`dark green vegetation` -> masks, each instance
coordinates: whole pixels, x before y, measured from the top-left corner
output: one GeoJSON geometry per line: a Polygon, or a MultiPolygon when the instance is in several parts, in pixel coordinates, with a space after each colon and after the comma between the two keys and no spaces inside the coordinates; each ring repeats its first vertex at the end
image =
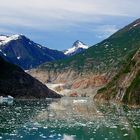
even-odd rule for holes
{"type": "Polygon", "coordinates": [[[52,71],[53,70],[58,72],[61,71],[66,71],[70,69],[80,72],[87,73],[85,72],[104,73],[110,71],[115,71],[121,68],[122,64],[125,63],[126,63],[128,56],[133,52],[137,50],[140,46],[140,26],[133,26],[140,22],[140,19],[125,27],[108,38],[100,43],[91,47],[87,50],[82,53],[78,54],[66,59],[50,63],[46,63],[40,66],[40,69],[44,69],[48,71],[52,71]]]}
{"type": "Polygon", "coordinates": [[[0,96],[5,96],[10,95],[16,98],[35,98],[56,97],[61,97],[54,92],[50,90],[44,85],[40,82],[29,75],[22,70],[22,69],[15,65],[11,64],[10,63],[5,61],[4,59],[0,57],[0,96]]]}
{"type": "Polygon", "coordinates": [[[133,105],[139,105],[140,103],[140,54],[139,49],[132,57],[131,55],[131,59],[126,59],[129,61],[125,64],[124,64],[122,69],[116,75],[105,87],[98,90],[98,94],[94,97],[98,99],[102,99],[109,100],[116,99],[125,103],[133,105]]]}
{"type": "Polygon", "coordinates": [[[140,69],[137,74],[131,84],[127,89],[124,97],[123,100],[125,103],[138,104],[140,104],[140,69]]]}

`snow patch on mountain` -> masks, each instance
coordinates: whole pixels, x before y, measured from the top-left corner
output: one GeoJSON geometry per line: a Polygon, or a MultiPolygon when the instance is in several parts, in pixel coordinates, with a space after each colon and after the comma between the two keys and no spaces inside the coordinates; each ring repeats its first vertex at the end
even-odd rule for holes
{"type": "Polygon", "coordinates": [[[82,52],[84,50],[89,48],[87,45],[82,42],[78,40],[76,42],[75,41],[72,47],[73,48],[70,48],[64,52],[64,54],[69,56],[82,52]]]}
{"type": "Polygon", "coordinates": [[[3,53],[4,56],[7,56],[6,53],[3,53]]]}
{"type": "Polygon", "coordinates": [[[140,25],[140,23],[137,23],[132,26],[135,27],[139,25],[140,25]]]}
{"type": "Polygon", "coordinates": [[[42,46],[38,44],[37,46],[40,48],[42,48],[42,46]]]}
{"type": "Polygon", "coordinates": [[[130,25],[130,29],[129,27],[130,30],[136,27],[139,27],[140,25],[140,19],[137,19],[136,21],[131,24],[130,25]]]}
{"type": "Polygon", "coordinates": [[[20,34],[15,34],[17,35],[10,35],[12,36],[6,35],[0,35],[0,56],[1,56],[5,59],[19,66],[24,69],[28,69],[36,67],[43,63],[52,61],[61,59],[66,58],[66,57],[63,52],[55,50],[50,49],[46,47],[34,42],[25,36],[20,34]]]}
{"type": "Polygon", "coordinates": [[[3,41],[7,39],[9,37],[2,35],[0,35],[0,41],[3,41]]]}
{"type": "Polygon", "coordinates": [[[33,45],[31,44],[33,43],[29,42],[30,45],[33,45]]]}
{"type": "Polygon", "coordinates": [[[18,61],[21,57],[19,56],[17,57],[18,61]]]}
{"type": "Polygon", "coordinates": [[[0,48],[0,53],[1,53],[5,56],[7,56],[6,53],[4,53],[0,48]]]}
{"type": "Polygon", "coordinates": [[[0,38],[0,45],[4,45],[10,42],[10,41],[19,39],[21,35],[15,34],[16,35],[7,36],[1,35],[0,38]]]}

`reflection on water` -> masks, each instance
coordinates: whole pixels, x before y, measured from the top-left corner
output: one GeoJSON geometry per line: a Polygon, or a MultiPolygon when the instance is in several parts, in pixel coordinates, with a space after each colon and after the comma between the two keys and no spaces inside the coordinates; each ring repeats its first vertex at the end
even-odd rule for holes
{"type": "Polygon", "coordinates": [[[114,104],[95,104],[91,99],[87,98],[77,98],[63,98],[59,100],[16,100],[11,104],[9,105],[5,103],[0,105],[0,139],[10,139],[37,140],[43,139],[52,140],[140,140],[140,109],[128,108],[127,106],[123,106],[114,104]]]}

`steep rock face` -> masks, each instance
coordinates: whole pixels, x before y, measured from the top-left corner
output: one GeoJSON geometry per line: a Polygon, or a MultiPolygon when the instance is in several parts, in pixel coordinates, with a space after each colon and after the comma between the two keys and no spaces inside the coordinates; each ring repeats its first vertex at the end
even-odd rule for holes
{"type": "Polygon", "coordinates": [[[140,105],[140,51],[139,49],[136,53],[127,64],[124,65],[124,66],[116,76],[103,88],[99,90],[97,95],[95,97],[96,99],[101,100],[113,100],[117,101],[122,102],[133,105],[140,105]]]}
{"type": "MultiPolygon", "coordinates": [[[[67,88],[69,91],[66,95],[70,96],[74,93],[79,96],[91,96],[93,97],[96,93],[97,90],[101,87],[106,84],[110,77],[105,74],[94,74],[94,76],[91,72],[91,74],[83,75],[83,76],[79,73],[77,73],[74,71],[69,70],[68,72],[58,73],[57,73],[53,71],[48,72],[44,70],[44,71],[38,69],[34,69],[30,71],[29,70],[29,75],[30,74],[37,79],[46,84],[49,83],[59,84],[60,83],[66,85],[64,86],[60,86],[56,88],[62,88],[64,92],[67,88]]],[[[61,93],[63,93],[62,91],[61,93]]]]}
{"type": "Polygon", "coordinates": [[[19,66],[24,69],[28,69],[33,68],[45,62],[52,61],[65,58],[66,57],[62,52],[55,50],[50,49],[46,47],[41,46],[41,45],[34,42],[29,39],[23,35],[17,35],[7,36],[1,35],[0,38],[0,56],[1,56],[6,60],[10,62],[19,66]]]}
{"type": "MultiPolygon", "coordinates": [[[[97,87],[99,88],[99,86],[95,86],[100,84],[100,88],[101,87],[107,84],[121,68],[123,68],[125,62],[126,64],[130,57],[130,56],[134,55],[139,48],[140,46],[140,26],[139,22],[140,20],[137,20],[117,32],[108,38],[101,42],[93,46],[81,53],[70,57],[63,60],[48,63],[44,63],[44,64],[38,67],[36,71],[42,72],[44,76],[38,76],[44,78],[45,74],[48,79],[48,81],[56,83],[65,82],[66,84],[71,86],[71,88],[76,86],[72,85],[79,85],[75,87],[79,87],[81,89],[87,87],[86,85],[89,85],[87,89],[87,93],[88,92],[88,88],[92,90],[89,91],[93,92],[97,87]],[[90,80],[93,77],[97,76],[98,75],[100,76],[95,80],[94,79],[90,80]],[[104,80],[99,80],[102,75],[104,75],[104,80]],[[97,84],[95,83],[97,82],[90,82],[88,81],[102,81],[97,84]],[[81,87],[80,85],[79,83],[81,83],[81,87]],[[78,80],[78,84],[77,83],[78,80]]],[[[33,75],[33,71],[31,69],[30,74],[33,75]]],[[[41,78],[36,77],[39,79],[41,78]]],[[[47,81],[46,79],[45,82],[47,81]]]]}
{"type": "Polygon", "coordinates": [[[103,75],[95,75],[91,76],[84,78],[80,79],[82,80],[77,80],[72,84],[72,88],[77,89],[78,88],[82,88],[82,89],[90,87],[100,87],[104,85],[104,83],[105,85],[107,81],[105,76],[103,75]]]}
{"type": "Polygon", "coordinates": [[[7,62],[0,57],[0,92],[0,96],[5,96],[10,95],[16,98],[47,98],[45,97],[52,98],[57,98],[61,96],[57,94],[49,89],[44,85],[40,82],[32,77],[26,73],[20,68],[19,67],[9,63],[10,62],[7,62]]]}

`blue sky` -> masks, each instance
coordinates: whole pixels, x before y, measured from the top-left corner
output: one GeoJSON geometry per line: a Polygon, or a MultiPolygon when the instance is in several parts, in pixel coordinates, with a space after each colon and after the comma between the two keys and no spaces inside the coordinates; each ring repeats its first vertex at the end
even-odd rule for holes
{"type": "Polygon", "coordinates": [[[139,11],[140,0],[0,0],[0,34],[24,34],[32,40],[43,45],[54,49],[63,50],[71,47],[74,41],[79,40],[83,41],[85,43],[90,46],[98,42],[99,42],[134,20],[140,17],[140,9],[139,11]]]}

